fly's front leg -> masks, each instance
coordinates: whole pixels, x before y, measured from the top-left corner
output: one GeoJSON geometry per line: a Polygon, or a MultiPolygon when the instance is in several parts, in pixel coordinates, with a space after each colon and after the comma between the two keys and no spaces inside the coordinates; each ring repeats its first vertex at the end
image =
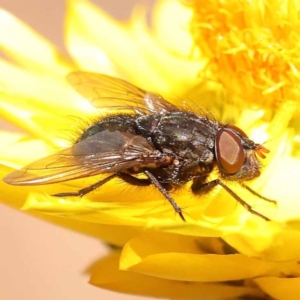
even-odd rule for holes
{"type": "Polygon", "coordinates": [[[240,185],[254,195],[263,200],[274,204],[275,205],[277,205],[277,201],[267,198],[261,195],[243,183],[239,183],[240,185]]]}
{"type": "Polygon", "coordinates": [[[225,190],[227,192],[237,201],[246,209],[253,214],[258,216],[263,219],[267,221],[271,220],[270,219],[261,214],[254,210],[253,209],[251,205],[250,205],[242,199],[234,192],[219,179],[216,179],[209,182],[202,182],[206,179],[204,178],[194,179],[192,186],[191,187],[192,191],[195,195],[210,191],[211,190],[216,186],[218,185],[222,186],[225,190]]]}

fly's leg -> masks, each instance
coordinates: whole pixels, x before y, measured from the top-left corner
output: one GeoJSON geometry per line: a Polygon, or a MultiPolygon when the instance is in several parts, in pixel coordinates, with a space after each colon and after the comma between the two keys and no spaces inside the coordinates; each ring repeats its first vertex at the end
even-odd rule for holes
{"type": "Polygon", "coordinates": [[[208,191],[212,189],[216,186],[219,185],[223,188],[237,201],[247,210],[253,214],[258,216],[263,219],[267,221],[271,220],[270,219],[261,214],[254,210],[253,210],[252,206],[251,206],[242,199],[228,187],[219,179],[216,179],[206,183],[203,182],[203,178],[196,180],[195,179],[191,187],[193,193],[197,195],[203,193],[203,191],[208,191]]]}
{"type": "Polygon", "coordinates": [[[177,204],[173,198],[172,198],[168,192],[162,185],[158,180],[150,171],[146,170],[144,170],[144,174],[146,174],[151,182],[153,184],[154,184],[163,195],[170,203],[173,207],[176,212],[177,213],[178,213],[182,220],[185,221],[182,210],[177,204]]]}
{"type": "Polygon", "coordinates": [[[148,179],[140,179],[125,173],[115,173],[96,183],[85,188],[79,190],[75,192],[70,192],[58,193],[51,196],[55,196],[58,197],[77,196],[82,197],[87,194],[93,191],[109,181],[116,177],[118,177],[124,181],[125,182],[132,185],[139,186],[147,186],[151,184],[151,181],[148,179]]]}
{"type": "Polygon", "coordinates": [[[137,178],[133,176],[126,173],[118,173],[117,176],[125,182],[131,185],[138,186],[148,186],[152,184],[151,180],[142,178],[137,178]]]}
{"type": "Polygon", "coordinates": [[[243,183],[239,183],[241,186],[257,197],[263,200],[274,204],[275,205],[277,205],[277,201],[267,198],[261,195],[243,183]]]}
{"type": "Polygon", "coordinates": [[[148,179],[138,178],[126,173],[119,173],[113,174],[98,182],[92,185],[74,192],[70,192],[60,193],[55,194],[52,196],[60,197],[73,196],[77,196],[81,197],[88,193],[89,193],[116,177],[120,178],[125,182],[131,185],[140,186],[148,186],[154,184],[159,190],[167,199],[181,218],[181,219],[185,221],[185,219],[183,215],[182,210],[177,204],[174,199],[170,196],[168,192],[161,184],[152,173],[145,169],[144,174],[147,175],[148,179]]]}
{"type": "Polygon", "coordinates": [[[117,174],[113,174],[96,183],[85,188],[79,190],[75,192],[70,192],[58,193],[51,195],[57,197],[58,197],[77,196],[82,197],[87,194],[93,191],[107,182],[111,180],[117,176],[117,174]]]}

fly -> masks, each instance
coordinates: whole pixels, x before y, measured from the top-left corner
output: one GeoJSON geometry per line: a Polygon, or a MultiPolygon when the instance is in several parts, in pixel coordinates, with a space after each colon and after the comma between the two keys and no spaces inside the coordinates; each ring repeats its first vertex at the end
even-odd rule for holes
{"type": "Polygon", "coordinates": [[[193,194],[198,195],[209,191],[218,185],[223,187],[231,196],[250,212],[266,220],[270,220],[255,210],[226,185],[223,181],[235,181],[256,196],[270,202],[275,202],[260,195],[243,183],[260,176],[260,166],[257,156],[264,158],[269,151],[263,146],[254,142],[239,128],[233,125],[220,123],[205,115],[197,114],[180,108],[167,101],[160,95],[143,90],[123,80],[105,75],[78,71],[70,73],[67,77],[68,82],[84,97],[88,99],[95,108],[111,107],[119,112],[101,119],[86,129],[71,147],[32,163],[22,169],[8,175],[3,179],[6,183],[14,185],[36,185],[51,184],[103,174],[107,174],[107,177],[90,186],[86,187],[75,192],[64,192],[53,195],[58,197],[75,196],[83,196],[98,188],[115,177],[131,185],[140,186],[154,185],[170,203],[181,218],[185,220],[182,209],[177,205],[170,192],[192,181],[191,190],[193,194]],[[208,182],[208,177],[215,167],[219,169],[219,178],[208,182]],[[144,174],[145,178],[139,178],[137,174],[144,174]]]}

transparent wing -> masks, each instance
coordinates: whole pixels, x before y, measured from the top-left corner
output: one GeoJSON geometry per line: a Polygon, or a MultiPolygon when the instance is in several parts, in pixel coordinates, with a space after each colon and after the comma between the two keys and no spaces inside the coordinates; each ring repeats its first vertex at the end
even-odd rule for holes
{"type": "Polygon", "coordinates": [[[56,183],[106,173],[111,173],[120,172],[130,168],[137,167],[137,168],[149,165],[166,163],[160,152],[154,149],[145,138],[133,134],[116,131],[114,132],[104,131],[96,134],[70,147],[55,154],[41,159],[21,169],[10,174],[3,179],[6,183],[14,185],[35,185],[56,183]]]}
{"type": "Polygon", "coordinates": [[[164,113],[174,111],[178,111],[177,107],[166,101],[163,97],[158,94],[148,92],[133,85],[121,79],[102,74],[87,72],[76,71],[67,75],[67,79],[77,92],[90,101],[92,105],[98,108],[111,107],[115,107],[121,109],[130,109],[139,114],[152,113],[164,113]]]}

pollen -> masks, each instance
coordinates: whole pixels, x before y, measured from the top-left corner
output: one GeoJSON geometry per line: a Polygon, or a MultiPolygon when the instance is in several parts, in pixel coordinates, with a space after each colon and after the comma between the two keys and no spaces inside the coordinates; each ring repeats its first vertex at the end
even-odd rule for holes
{"type": "Polygon", "coordinates": [[[237,103],[270,108],[280,108],[286,100],[296,101],[299,99],[300,39],[299,18],[300,2],[286,0],[282,1],[272,0],[243,1],[231,0],[226,1],[218,0],[201,1],[196,0],[193,3],[194,14],[191,24],[191,29],[195,43],[195,47],[199,49],[203,55],[210,58],[206,73],[210,80],[216,81],[222,84],[231,99],[237,103]]]}

